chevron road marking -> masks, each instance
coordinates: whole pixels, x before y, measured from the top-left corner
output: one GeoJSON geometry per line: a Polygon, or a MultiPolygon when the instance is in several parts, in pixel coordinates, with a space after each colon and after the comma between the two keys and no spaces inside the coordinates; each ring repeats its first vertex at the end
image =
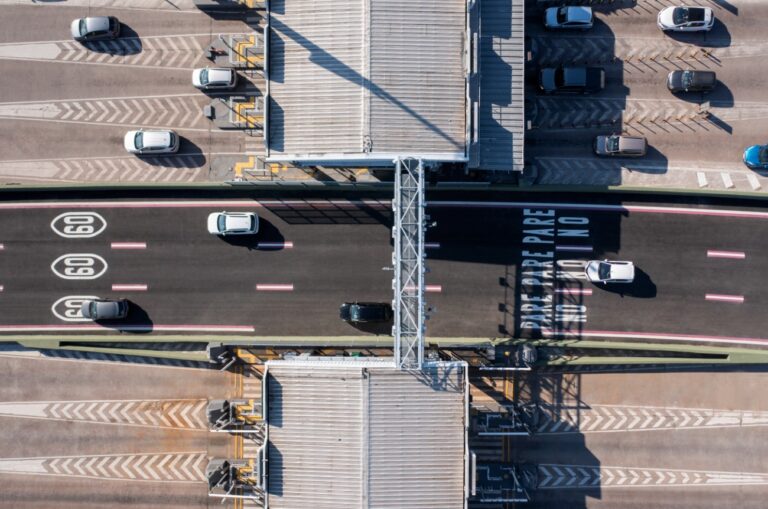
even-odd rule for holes
{"type": "Polygon", "coordinates": [[[768,411],[729,410],[662,407],[651,407],[611,405],[591,405],[585,408],[549,407],[540,404],[539,422],[536,432],[545,434],[617,432],[707,428],[730,428],[768,426],[768,411]]]}
{"type": "Polygon", "coordinates": [[[181,452],[179,453],[149,454],[116,454],[81,456],[38,457],[30,458],[0,458],[0,473],[11,474],[21,474],[48,475],[99,479],[162,482],[201,482],[205,479],[204,470],[207,463],[206,452],[181,452]]]}
{"type": "Polygon", "coordinates": [[[183,430],[208,430],[205,412],[207,400],[89,400],[87,401],[46,401],[24,402],[0,402],[0,416],[23,418],[85,422],[158,428],[159,427],[183,430]]]}
{"type": "Polygon", "coordinates": [[[42,102],[21,102],[0,103],[0,117],[19,119],[52,120],[100,124],[174,127],[187,129],[196,127],[201,128],[207,127],[208,123],[201,113],[203,106],[209,102],[208,98],[199,94],[182,94],[181,95],[146,97],[120,97],[42,102]],[[180,112],[184,114],[185,123],[176,122],[180,112]]]}
{"type": "Polygon", "coordinates": [[[737,485],[768,485],[768,473],[725,472],[669,469],[604,466],[539,464],[538,469],[538,489],[589,489],[597,487],[602,488],[622,488],[712,486],[737,485]]]}

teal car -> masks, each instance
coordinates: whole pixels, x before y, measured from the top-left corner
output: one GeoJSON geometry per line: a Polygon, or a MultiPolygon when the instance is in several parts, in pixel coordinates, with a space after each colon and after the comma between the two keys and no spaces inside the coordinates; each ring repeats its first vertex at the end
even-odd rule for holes
{"type": "Polygon", "coordinates": [[[768,145],[754,145],[747,148],[744,153],[743,158],[744,163],[751,169],[768,169],[768,145]]]}

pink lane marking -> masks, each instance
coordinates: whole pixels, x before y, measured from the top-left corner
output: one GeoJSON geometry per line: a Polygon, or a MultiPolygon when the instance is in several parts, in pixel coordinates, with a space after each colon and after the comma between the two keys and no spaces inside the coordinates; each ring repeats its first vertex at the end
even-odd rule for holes
{"type": "Polygon", "coordinates": [[[5,249],[4,244],[0,244],[0,251],[5,249]]]}
{"type": "Polygon", "coordinates": [[[743,252],[727,251],[707,250],[707,257],[712,258],[718,258],[741,259],[745,259],[747,255],[743,252]]]}
{"type": "Polygon", "coordinates": [[[562,245],[558,245],[554,247],[556,251],[569,251],[588,252],[592,252],[594,247],[590,246],[578,246],[562,245]]]}
{"type": "Polygon", "coordinates": [[[286,241],[284,242],[259,242],[257,245],[258,248],[275,249],[289,249],[294,247],[293,241],[286,241]]]}
{"type": "Polygon", "coordinates": [[[592,295],[593,291],[592,289],[584,288],[555,288],[555,293],[563,294],[576,295],[592,295]]]}
{"type": "MultiPolygon", "coordinates": [[[[442,292],[442,285],[425,285],[424,288],[425,292],[430,293],[438,293],[442,292]]],[[[416,290],[416,286],[410,285],[404,286],[404,291],[413,292],[416,290]]]]}
{"type": "Polygon", "coordinates": [[[743,344],[768,346],[768,338],[759,338],[695,335],[672,333],[648,332],[631,332],[611,331],[585,330],[576,332],[564,331],[557,331],[549,329],[541,329],[542,334],[549,337],[582,338],[593,337],[604,338],[627,339],[658,340],[717,343],[734,344],[743,344]]]}
{"type": "Polygon", "coordinates": [[[739,304],[743,303],[745,299],[744,296],[738,295],[713,294],[712,294],[705,294],[705,300],[728,302],[735,303],[739,303],[739,304]]]}
{"type": "Polygon", "coordinates": [[[256,284],[256,291],[294,291],[294,284],[256,284]]]}
{"type": "Polygon", "coordinates": [[[439,249],[440,247],[440,243],[438,242],[428,242],[424,244],[424,247],[427,249],[439,249]]]}
{"type": "Polygon", "coordinates": [[[341,207],[356,208],[362,206],[388,208],[390,202],[374,200],[264,200],[260,201],[240,200],[181,200],[153,201],[127,200],[125,201],[64,201],[13,203],[0,203],[0,210],[29,209],[80,209],[85,208],[108,209],[136,208],[256,208],[273,207],[277,208],[284,207],[341,207]]]}
{"type": "MultiPolygon", "coordinates": [[[[255,328],[251,326],[202,325],[151,325],[127,325],[115,327],[115,330],[134,331],[148,331],[169,332],[173,331],[184,332],[255,332],[255,328]]],[[[99,325],[91,324],[83,324],[81,325],[0,325],[0,332],[27,332],[50,331],[105,331],[105,328],[99,325]]]]}
{"type": "Polygon", "coordinates": [[[572,203],[528,202],[480,202],[458,201],[436,201],[427,203],[428,207],[484,208],[535,209],[576,210],[614,212],[628,212],[685,215],[714,216],[761,219],[768,219],[768,212],[760,212],[725,209],[691,208],[681,207],[629,205],[588,204],[572,203]]]}
{"type": "Polygon", "coordinates": [[[4,289],[4,286],[2,285],[0,285],[0,291],[1,293],[4,289]]]}
{"type": "Polygon", "coordinates": [[[111,249],[146,249],[147,244],[144,242],[111,242],[111,249]]]}
{"type": "Polygon", "coordinates": [[[112,284],[112,291],[147,291],[149,286],[145,284],[112,284]]]}

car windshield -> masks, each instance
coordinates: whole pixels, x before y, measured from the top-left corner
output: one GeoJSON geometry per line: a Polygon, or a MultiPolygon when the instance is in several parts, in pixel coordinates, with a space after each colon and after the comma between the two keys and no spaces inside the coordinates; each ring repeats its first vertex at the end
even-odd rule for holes
{"type": "Polygon", "coordinates": [[[86,22],[86,18],[81,18],[79,24],[79,31],[80,35],[85,35],[87,30],[86,22]]]}
{"type": "Polygon", "coordinates": [[[603,262],[602,261],[599,265],[598,270],[598,275],[601,280],[605,280],[610,278],[611,267],[610,264],[603,262]]]}
{"type": "Polygon", "coordinates": [[[758,159],[761,164],[764,164],[768,163],[768,146],[764,146],[759,150],[758,155],[758,159]]]}
{"type": "Polygon", "coordinates": [[[226,216],[222,214],[223,215],[219,215],[217,223],[218,230],[221,232],[226,230],[226,216]]]}
{"type": "Polygon", "coordinates": [[[173,133],[169,133],[169,147],[173,147],[175,145],[176,141],[175,134],[173,133]]]}
{"type": "Polygon", "coordinates": [[[564,75],[564,69],[562,68],[558,68],[555,70],[555,74],[554,79],[556,87],[563,87],[565,82],[564,75]]]}
{"type": "Polygon", "coordinates": [[[136,133],[134,141],[135,147],[138,149],[142,149],[144,148],[143,143],[143,133],[140,131],[136,133]]]}
{"type": "Polygon", "coordinates": [[[557,20],[558,24],[562,24],[566,22],[567,18],[567,7],[563,6],[564,7],[560,7],[557,11],[557,20]]]}
{"type": "Polygon", "coordinates": [[[693,72],[689,71],[683,71],[681,79],[681,83],[683,88],[690,88],[693,82],[693,78],[694,78],[693,72]]]}
{"type": "Polygon", "coordinates": [[[250,220],[250,229],[252,232],[255,228],[256,224],[256,219],[255,217],[251,217],[250,220]]]}
{"type": "Polygon", "coordinates": [[[89,314],[92,318],[96,317],[97,303],[93,301],[89,304],[89,314]]]}
{"type": "Polygon", "coordinates": [[[200,73],[200,81],[202,85],[208,84],[208,70],[206,69],[202,69],[200,73]]]}
{"type": "Polygon", "coordinates": [[[618,152],[619,150],[619,137],[615,136],[611,137],[609,137],[606,144],[606,148],[608,152],[618,152]]]}
{"type": "Polygon", "coordinates": [[[689,20],[689,9],[685,7],[678,7],[673,12],[673,21],[675,25],[679,25],[687,23],[689,20]]]}

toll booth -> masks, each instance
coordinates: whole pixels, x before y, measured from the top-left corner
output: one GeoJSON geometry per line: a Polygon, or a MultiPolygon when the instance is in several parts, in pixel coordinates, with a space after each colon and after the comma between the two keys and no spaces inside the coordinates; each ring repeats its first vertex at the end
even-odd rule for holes
{"type": "Polygon", "coordinates": [[[470,500],[481,503],[497,504],[506,503],[523,503],[531,501],[527,490],[535,488],[536,480],[536,466],[527,466],[520,467],[513,465],[495,463],[477,464],[476,456],[473,452],[471,460],[472,475],[470,500]]]}
{"type": "Polygon", "coordinates": [[[532,435],[536,427],[538,416],[538,410],[536,405],[529,405],[523,406],[514,404],[500,406],[498,411],[487,411],[474,409],[472,419],[472,424],[473,432],[479,436],[528,436],[532,435]]]}
{"type": "Polygon", "coordinates": [[[209,425],[211,431],[221,432],[238,431],[257,431],[263,424],[262,402],[254,399],[239,399],[237,400],[213,400],[209,402],[207,409],[207,416],[209,425]]]}
{"type": "Polygon", "coordinates": [[[207,50],[207,58],[212,61],[215,67],[227,67],[237,69],[264,69],[266,55],[264,41],[264,33],[255,31],[250,33],[220,35],[212,41],[207,50]]]}
{"type": "MultiPolygon", "coordinates": [[[[261,457],[244,459],[211,459],[206,468],[206,477],[208,484],[209,497],[216,498],[228,498],[251,499],[261,504],[264,500],[264,477],[262,469],[263,462],[261,457]]],[[[261,448],[259,454],[264,454],[261,448]]]]}

